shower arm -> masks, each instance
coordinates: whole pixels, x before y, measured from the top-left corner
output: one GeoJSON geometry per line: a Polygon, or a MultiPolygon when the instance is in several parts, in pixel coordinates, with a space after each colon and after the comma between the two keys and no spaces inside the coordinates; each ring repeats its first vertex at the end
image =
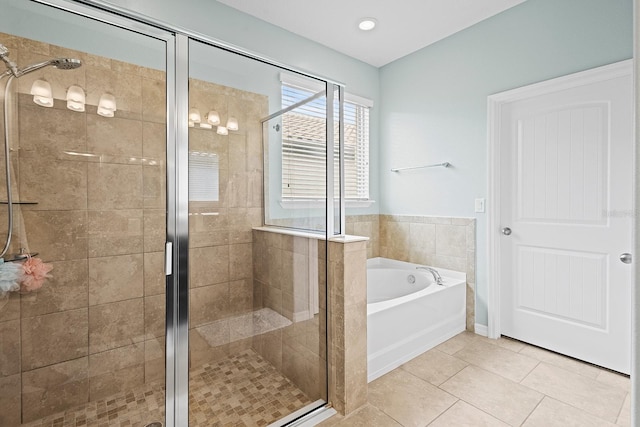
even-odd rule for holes
{"type": "Polygon", "coordinates": [[[4,106],[3,110],[4,118],[4,141],[5,163],[5,174],[6,178],[7,200],[8,226],[6,242],[0,254],[0,259],[7,253],[12,239],[13,219],[13,210],[11,184],[10,163],[9,130],[8,101],[7,103],[10,86],[15,76],[11,75],[10,74],[5,87],[4,96],[4,106]]]}

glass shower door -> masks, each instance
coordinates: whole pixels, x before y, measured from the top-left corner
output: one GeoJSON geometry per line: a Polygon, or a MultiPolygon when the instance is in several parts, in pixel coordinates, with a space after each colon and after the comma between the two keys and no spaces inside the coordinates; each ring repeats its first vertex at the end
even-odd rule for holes
{"type": "MultiPolygon", "coordinates": [[[[211,424],[257,426],[294,418],[323,405],[327,402],[326,371],[326,312],[324,302],[319,302],[325,295],[326,209],[323,204],[295,220],[307,223],[313,221],[321,232],[305,238],[292,232],[285,234],[264,228],[263,214],[266,204],[282,206],[282,179],[263,185],[263,168],[272,166],[264,155],[263,144],[282,153],[282,138],[263,140],[263,126],[271,112],[282,110],[283,102],[282,69],[196,41],[189,41],[189,115],[188,119],[189,133],[189,294],[190,426],[211,424]]],[[[323,113],[316,117],[322,134],[326,133],[326,120],[323,113]]],[[[295,227],[299,222],[286,225],[287,216],[281,215],[279,225],[295,227]]]]}
{"type": "Polygon", "coordinates": [[[13,217],[12,238],[0,267],[4,282],[0,294],[0,426],[120,425],[164,422],[165,386],[165,282],[163,254],[166,237],[167,52],[169,36],[150,37],[116,26],[32,2],[4,1],[0,18],[2,53],[8,65],[0,64],[2,99],[8,118],[1,126],[8,136],[12,204],[7,203],[4,154],[0,157],[0,245],[7,234],[9,209],[13,217]]]}

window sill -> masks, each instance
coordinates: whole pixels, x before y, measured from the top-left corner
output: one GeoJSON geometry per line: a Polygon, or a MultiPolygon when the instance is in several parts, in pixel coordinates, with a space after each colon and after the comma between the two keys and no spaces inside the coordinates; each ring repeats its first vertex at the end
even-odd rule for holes
{"type": "MultiPolygon", "coordinates": [[[[326,201],[323,199],[284,199],[279,201],[282,208],[287,209],[321,208],[325,208],[326,201]]],[[[365,208],[371,206],[376,202],[373,200],[351,199],[346,199],[346,208],[365,208]]]]}

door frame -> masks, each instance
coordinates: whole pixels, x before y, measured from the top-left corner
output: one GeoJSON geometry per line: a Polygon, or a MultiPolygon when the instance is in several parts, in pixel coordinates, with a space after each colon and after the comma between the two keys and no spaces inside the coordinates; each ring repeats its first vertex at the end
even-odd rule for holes
{"type": "MultiPolygon", "coordinates": [[[[501,130],[501,117],[503,105],[512,102],[606,80],[623,76],[633,76],[633,60],[629,59],[611,64],[529,85],[488,96],[487,108],[488,168],[488,218],[487,247],[487,272],[488,294],[487,306],[488,314],[488,337],[495,339],[501,337],[501,279],[500,275],[502,266],[500,257],[502,240],[499,233],[501,222],[500,208],[501,204],[500,196],[501,168],[500,156],[502,151],[501,130]]],[[[633,319],[636,307],[634,306],[631,314],[633,319]]],[[[636,365],[632,357],[632,367],[636,365]]],[[[634,329],[632,324],[632,334],[634,329]]]]}

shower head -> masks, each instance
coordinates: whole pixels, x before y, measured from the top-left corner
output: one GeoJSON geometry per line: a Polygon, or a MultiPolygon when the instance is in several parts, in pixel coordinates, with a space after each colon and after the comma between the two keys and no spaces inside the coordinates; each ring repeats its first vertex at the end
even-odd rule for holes
{"type": "Polygon", "coordinates": [[[63,70],[70,70],[75,69],[83,65],[79,59],[61,58],[54,59],[35,64],[30,65],[18,70],[15,74],[16,77],[20,77],[24,75],[48,66],[53,66],[56,68],[63,70]]]}
{"type": "Polygon", "coordinates": [[[82,65],[81,61],[79,59],[67,58],[57,58],[52,61],[52,64],[55,68],[63,70],[70,70],[78,68],[82,65]]]}
{"type": "Polygon", "coordinates": [[[56,68],[63,70],[71,70],[80,67],[82,64],[79,59],[63,58],[58,58],[27,66],[21,69],[18,68],[15,62],[11,61],[8,57],[9,51],[7,47],[1,44],[0,45],[0,59],[7,65],[7,71],[4,75],[10,74],[17,78],[32,72],[48,66],[53,66],[56,68]]]}

